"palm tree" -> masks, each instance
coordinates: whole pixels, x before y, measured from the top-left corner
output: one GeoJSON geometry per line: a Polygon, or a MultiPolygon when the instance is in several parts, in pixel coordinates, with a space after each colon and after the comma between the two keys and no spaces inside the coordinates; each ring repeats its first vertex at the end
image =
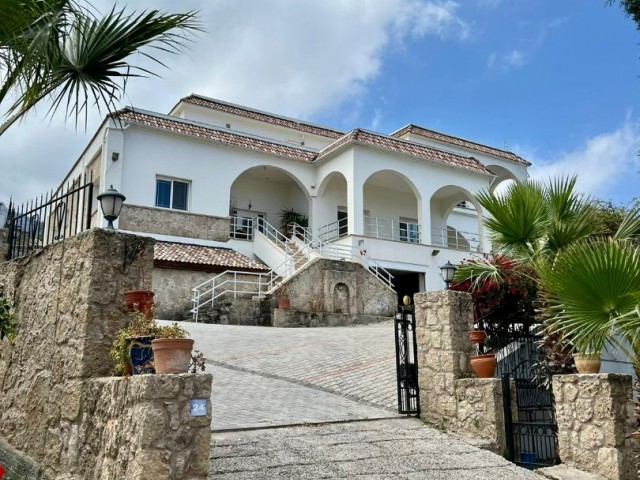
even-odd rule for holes
{"type": "MultiPolygon", "coordinates": [[[[541,266],[550,263],[560,251],[578,240],[587,238],[600,232],[597,220],[597,211],[592,201],[575,191],[576,177],[553,180],[546,185],[533,181],[510,185],[506,192],[499,196],[490,192],[481,192],[478,196],[478,201],[488,214],[485,224],[490,233],[495,252],[513,260],[535,274],[541,266]]],[[[480,261],[460,266],[456,273],[455,281],[472,279],[476,282],[487,280],[497,281],[505,277],[499,266],[488,261],[480,261]]]]}
{"type": "Polygon", "coordinates": [[[127,59],[136,52],[162,65],[145,47],[154,48],[159,51],[176,53],[185,44],[187,32],[200,29],[195,12],[167,14],[154,10],[130,14],[113,8],[105,16],[99,16],[89,7],[81,6],[73,0],[0,0],[0,104],[5,112],[5,121],[0,127],[0,135],[44,99],[51,98],[50,115],[64,105],[67,115],[78,117],[84,112],[86,125],[88,108],[92,106],[112,110],[125,89],[128,78],[155,74],[148,69],[128,63],[127,59]]]}

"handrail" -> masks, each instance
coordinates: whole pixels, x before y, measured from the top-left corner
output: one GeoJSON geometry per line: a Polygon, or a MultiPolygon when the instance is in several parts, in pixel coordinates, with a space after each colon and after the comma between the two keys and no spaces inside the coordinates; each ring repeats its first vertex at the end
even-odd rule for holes
{"type": "Polygon", "coordinates": [[[421,235],[421,225],[415,222],[375,217],[366,215],[364,218],[364,223],[365,235],[377,238],[412,243],[420,243],[421,235]]]}
{"type": "Polygon", "coordinates": [[[431,243],[435,246],[440,246],[453,249],[465,251],[480,251],[481,249],[480,235],[478,233],[459,231],[455,229],[448,227],[441,228],[437,227],[431,227],[432,236],[431,243]]]}
{"type": "Polygon", "coordinates": [[[348,217],[343,218],[325,225],[319,228],[318,232],[320,238],[324,241],[328,241],[348,235],[348,217]]]}
{"type": "Polygon", "coordinates": [[[386,284],[391,287],[393,286],[393,275],[384,268],[380,266],[378,262],[366,256],[366,253],[363,254],[361,250],[351,245],[328,243],[319,238],[314,235],[306,228],[294,223],[292,226],[293,236],[301,239],[305,245],[314,250],[317,250],[322,258],[328,258],[336,260],[345,259],[354,260],[362,264],[378,278],[386,284]]]}

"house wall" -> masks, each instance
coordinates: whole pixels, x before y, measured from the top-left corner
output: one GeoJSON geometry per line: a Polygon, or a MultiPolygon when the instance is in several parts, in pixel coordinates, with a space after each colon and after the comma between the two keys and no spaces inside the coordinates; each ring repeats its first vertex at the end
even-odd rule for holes
{"type": "Polygon", "coordinates": [[[333,139],[311,134],[267,123],[263,123],[255,120],[191,104],[183,103],[180,108],[181,110],[181,118],[189,119],[222,128],[227,128],[226,125],[230,125],[229,129],[241,132],[278,140],[283,143],[298,146],[304,146],[308,148],[319,150],[336,141],[333,139]]]}
{"type": "Polygon", "coordinates": [[[300,186],[307,194],[314,177],[313,166],[303,161],[274,157],[260,152],[243,150],[145,128],[130,125],[125,132],[124,150],[121,164],[123,166],[119,190],[127,196],[127,203],[143,206],[155,206],[156,176],[162,176],[184,180],[190,182],[189,212],[221,217],[229,216],[231,185],[242,173],[250,168],[263,165],[271,166],[286,170],[299,181],[300,186]]]}
{"type": "Polygon", "coordinates": [[[283,208],[289,209],[293,208],[296,212],[308,215],[309,203],[304,193],[295,182],[284,183],[266,182],[251,178],[244,178],[240,176],[233,184],[231,191],[231,208],[247,210],[250,202],[252,212],[266,213],[266,221],[276,227],[280,226],[281,212],[283,208]]]}

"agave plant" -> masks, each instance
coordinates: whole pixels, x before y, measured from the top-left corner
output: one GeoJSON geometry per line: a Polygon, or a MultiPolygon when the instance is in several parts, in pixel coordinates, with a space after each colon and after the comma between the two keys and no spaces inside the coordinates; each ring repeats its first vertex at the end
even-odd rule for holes
{"type": "Polygon", "coordinates": [[[155,10],[129,14],[114,8],[104,16],[97,15],[92,8],[71,0],[0,0],[0,104],[3,108],[6,120],[0,127],[0,135],[46,97],[51,99],[50,114],[65,105],[67,114],[75,115],[76,121],[83,111],[86,117],[89,106],[105,107],[111,111],[123,92],[128,78],[155,74],[148,69],[128,63],[126,59],[136,52],[160,64],[144,47],[154,48],[158,51],[177,52],[185,42],[187,32],[200,29],[194,12],[178,14],[165,14],[155,10]]]}

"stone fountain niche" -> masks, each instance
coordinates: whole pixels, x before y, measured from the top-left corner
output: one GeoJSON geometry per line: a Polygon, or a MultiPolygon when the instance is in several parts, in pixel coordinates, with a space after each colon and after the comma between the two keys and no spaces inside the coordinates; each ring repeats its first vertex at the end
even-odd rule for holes
{"type": "Polygon", "coordinates": [[[350,291],[348,285],[344,283],[338,283],[334,286],[333,293],[333,312],[346,315],[350,315],[350,291]]]}

